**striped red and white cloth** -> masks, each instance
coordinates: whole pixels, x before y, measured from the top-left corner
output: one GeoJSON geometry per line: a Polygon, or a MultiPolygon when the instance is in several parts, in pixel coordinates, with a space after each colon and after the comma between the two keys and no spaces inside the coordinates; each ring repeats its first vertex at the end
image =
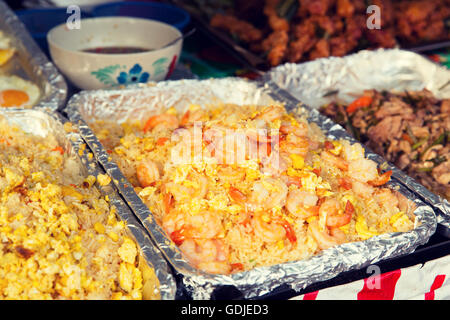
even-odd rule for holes
{"type": "Polygon", "coordinates": [[[312,292],[291,298],[294,300],[450,300],[450,256],[446,256],[441,258],[429,261],[424,264],[420,264],[409,267],[396,270],[349,283],[312,292]]]}

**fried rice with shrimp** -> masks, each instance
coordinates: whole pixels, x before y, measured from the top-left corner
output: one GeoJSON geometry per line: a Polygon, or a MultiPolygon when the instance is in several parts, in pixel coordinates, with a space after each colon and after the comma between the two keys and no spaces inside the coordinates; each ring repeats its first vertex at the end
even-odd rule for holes
{"type": "Polygon", "coordinates": [[[116,208],[109,203],[109,198],[101,193],[95,183],[97,180],[101,186],[109,181],[107,175],[86,176],[82,173],[80,161],[59,145],[55,136],[50,134],[44,138],[26,133],[19,128],[9,124],[6,118],[0,117],[0,299],[30,300],[65,299],[126,299],[159,298],[159,286],[154,270],[147,265],[140,254],[138,246],[128,233],[125,223],[116,217],[116,208]]]}
{"type": "Polygon", "coordinates": [[[307,258],[325,249],[347,242],[366,240],[376,235],[391,232],[405,232],[413,229],[415,222],[415,204],[398,192],[387,187],[391,172],[382,172],[375,162],[365,158],[363,148],[358,144],[351,145],[348,141],[332,141],[326,138],[317,125],[289,115],[282,105],[258,106],[216,105],[205,107],[190,105],[184,113],[168,107],[163,113],[150,115],[144,120],[128,120],[121,123],[101,120],[92,122],[92,128],[108,152],[162,227],[192,265],[208,273],[227,274],[307,258]]]}

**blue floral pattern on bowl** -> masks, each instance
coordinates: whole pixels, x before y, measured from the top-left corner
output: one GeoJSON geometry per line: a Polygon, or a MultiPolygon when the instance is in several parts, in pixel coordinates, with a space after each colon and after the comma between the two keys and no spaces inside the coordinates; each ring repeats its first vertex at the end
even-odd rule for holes
{"type": "Polygon", "coordinates": [[[139,64],[135,64],[129,71],[128,73],[124,72],[120,72],[119,76],[117,78],[118,83],[121,84],[128,84],[143,83],[147,82],[150,76],[151,75],[147,72],[143,72],[142,68],[139,64]]]}
{"type": "Polygon", "coordinates": [[[126,66],[117,65],[113,65],[102,68],[96,71],[90,73],[97,78],[101,82],[106,85],[111,86],[118,85],[125,85],[139,83],[143,83],[148,82],[150,76],[150,72],[145,72],[139,64],[135,64],[128,72],[124,71],[120,71],[126,69],[126,66]],[[119,71],[121,72],[117,75],[118,70],[119,71]]]}

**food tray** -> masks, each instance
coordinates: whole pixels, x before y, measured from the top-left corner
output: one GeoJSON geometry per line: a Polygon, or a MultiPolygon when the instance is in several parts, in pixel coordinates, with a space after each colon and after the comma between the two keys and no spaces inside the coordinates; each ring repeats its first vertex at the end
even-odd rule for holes
{"type": "Polygon", "coordinates": [[[15,75],[32,82],[40,88],[41,95],[38,101],[33,107],[40,108],[44,107],[50,110],[55,111],[63,107],[67,97],[67,85],[63,77],[52,63],[48,59],[29,34],[25,27],[22,23],[9,7],[1,0],[0,1],[0,30],[4,32],[7,37],[11,38],[11,45],[16,48],[16,52],[13,58],[7,64],[2,67],[7,75],[15,75]]]}
{"type": "MultiPolygon", "coordinates": [[[[13,108],[0,110],[0,115],[5,116],[9,123],[18,126],[25,131],[44,138],[49,134],[55,135],[58,139],[60,144],[68,152],[69,156],[74,156],[78,161],[85,175],[91,175],[96,177],[104,172],[98,164],[93,159],[92,154],[87,147],[84,152],[80,152],[81,147],[86,145],[79,134],[75,132],[67,133],[62,125],[68,120],[58,115],[47,111],[40,110],[22,109],[13,108]]],[[[167,264],[160,251],[154,246],[145,230],[140,224],[130,209],[123,200],[112,185],[101,186],[96,182],[96,186],[103,194],[108,196],[111,204],[117,208],[118,219],[125,222],[130,236],[134,238],[140,249],[140,253],[145,260],[149,267],[153,268],[160,285],[160,297],[164,300],[172,300],[175,298],[176,288],[175,280],[167,264]]]]}
{"type": "MultiPolygon", "coordinates": [[[[450,70],[438,65],[419,55],[411,52],[396,49],[388,50],[380,49],[375,51],[364,51],[342,58],[335,57],[322,59],[302,64],[285,64],[273,69],[264,76],[264,81],[269,82],[283,94],[291,95],[313,109],[317,109],[323,105],[330,102],[334,99],[349,103],[365,90],[370,89],[399,91],[428,89],[439,99],[450,97],[450,70]]],[[[433,207],[438,215],[439,231],[450,237],[450,202],[436,195],[408,176],[390,164],[394,176],[433,207]]],[[[382,159],[377,155],[373,155],[376,157],[382,159]]]]}
{"type": "MultiPolygon", "coordinates": [[[[312,283],[329,279],[344,271],[355,270],[381,260],[411,253],[418,246],[427,242],[430,236],[435,232],[436,222],[433,210],[396,181],[391,181],[390,184],[418,205],[415,213],[420,223],[411,232],[380,235],[365,241],[345,244],[327,250],[309,259],[266,267],[256,268],[252,270],[229,275],[214,275],[205,273],[193,268],[181,255],[180,251],[155,221],[150,211],[140,199],[118,168],[89,127],[88,123],[97,119],[121,121],[128,118],[141,119],[150,111],[155,112],[168,106],[183,110],[190,104],[204,105],[216,102],[231,103],[242,105],[249,104],[268,104],[276,100],[285,102],[289,112],[297,107],[297,102],[288,97],[282,99],[263,84],[235,78],[171,81],[150,85],[138,86],[120,91],[116,90],[104,91],[86,91],[72,97],[65,111],[70,119],[79,129],[82,136],[93,151],[96,158],[110,175],[124,198],[148,231],[152,238],[181,278],[182,284],[188,294],[195,299],[210,299],[218,289],[232,288],[245,299],[264,295],[282,284],[289,286],[296,292],[312,283]]],[[[347,137],[344,130],[335,126],[330,120],[321,123],[322,118],[314,116],[309,119],[314,121],[333,138],[347,137]]]]}

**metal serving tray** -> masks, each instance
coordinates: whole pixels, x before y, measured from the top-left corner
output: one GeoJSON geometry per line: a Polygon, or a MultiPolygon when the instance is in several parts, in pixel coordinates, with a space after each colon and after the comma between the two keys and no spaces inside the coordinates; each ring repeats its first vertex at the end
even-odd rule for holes
{"type": "Polygon", "coordinates": [[[4,32],[6,36],[11,39],[11,45],[16,48],[16,52],[13,58],[5,65],[0,68],[0,72],[9,75],[15,75],[32,82],[39,87],[41,94],[39,100],[34,106],[34,108],[46,108],[52,111],[55,111],[62,108],[66,101],[67,95],[67,85],[63,77],[54,65],[48,59],[30,35],[23,24],[9,7],[1,0],[0,1],[0,30],[4,32]]]}
{"type": "MultiPolygon", "coordinates": [[[[389,183],[418,205],[415,212],[418,223],[412,231],[404,233],[396,233],[380,235],[364,241],[344,244],[324,251],[308,259],[255,269],[229,275],[213,275],[195,269],[183,258],[180,251],[156,222],[150,211],[141,200],[104,148],[89,127],[89,123],[98,119],[122,122],[128,119],[141,119],[170,106],[182,111],[190,104],[207,105],[215,102],[232,103],[240,105],[258,104],[266,105],[276,101],[283,101],[290,112],[298,109],[298,101],[288,96],[281,96],[265,84],[235,78],[170,81],[120,90],[98,91],[84,91],[72,97],[64,111],[76,126],[100,163],[111,177],[122,195],[149,233],[155,243],[181,278],[182,286],[193,299],[209,299],[214,296],[214,292],[224,287],[233,288],[245,299],[264,295],[281,285],[286,285],[297,292],[312,283],[329,279],[345,271],[354,270],[382,260],[408,254],[414,251],[416,247],[427,242],[430,236],[435,232],[436,218],[432,209],[394,179],[389,183]]],[[[348,138],[344,129],[314,114],[308,119],[315,122],[332,138],[348,138]]],[[[382,163],[379,158],[373,157],[378,164],[382,163]]]]}
{"type": "MultiPolygon", "coordinates": [[[[10,124],[19,126],[24,131],[44,138],[50,134],[54,135],[58,139],[60,144],[68,153],[70,157],[74,157],[79,163],[83,174],[87,175],[97,176],[105,173],[92,156],[92,154],[79,133],[73,132],[68,133],[64,130],[63,125],[68,120],[59,115],[42,110],[22,109],[11,108],[0,110],[0,116],[4,116],[10,124]],[[86,147],[83,152],[79,152],[82,146],[86,147]]],[[[175,280],[167,263],[160,252],[153,244],[145,230],[120,196],[115,187],[111,184],[104,186],[100,186],[96,181],[96,186],[103,194],[109,196],[110,204],[116,207],[118,219],[125,222],[130,236],[134,238],[140,249],[140,254],[145,260],[149,267],[153,269],[159,282],[159,288],[160,298],[164,300],[175,300],[176,288],[175,280]]]]}

